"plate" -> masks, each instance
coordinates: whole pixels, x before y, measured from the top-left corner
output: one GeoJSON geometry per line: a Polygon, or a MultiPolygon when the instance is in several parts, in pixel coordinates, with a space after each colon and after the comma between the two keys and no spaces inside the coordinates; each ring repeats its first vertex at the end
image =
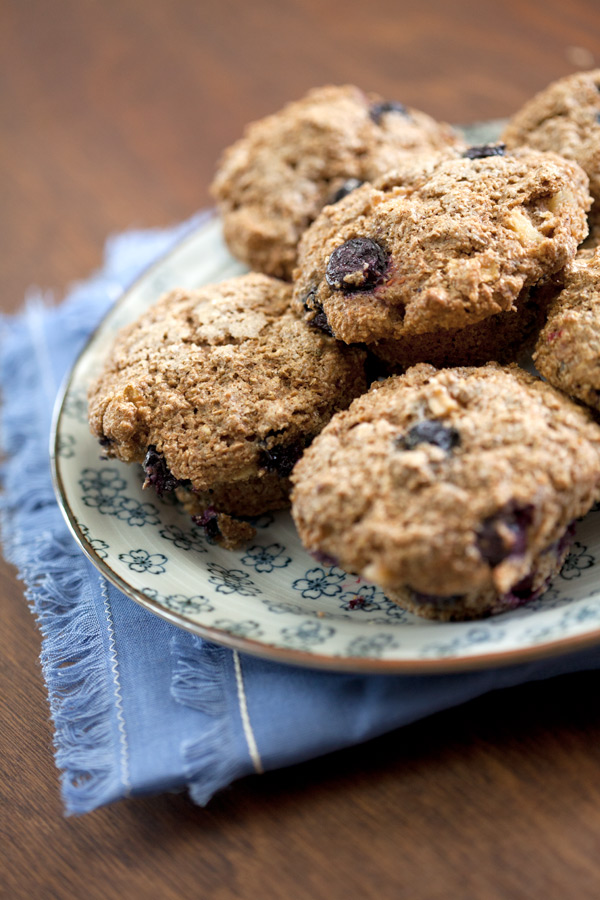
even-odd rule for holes
{"type": "MultiPolygon", "coordinates": [[[[478,622],[440,623],[417,618],[388,600],[380,589],[337,568],[318,564],[303,550],[288,511],[265,515],[256,520],[256,536],[242,551],[228,551],[211,543],[174,501],[161,500],[142,488],[142,468],[101,458],[98,444],[88,430],[86,394],[90,379],[99,371],[117,329],[136,318],[166,290],[178,286],[190,288],[225,279],[246,270],[230,256],[223,242],[220,223],[216,216],[188,237],[143,276],[111,309],[77,360],[57,402],[51,452],[54,482],[59,504],[78,543],[102,574],[131,598],[162,617],[209,640],[272,660],[338,670],[389,673],[420,673],[507,664],[577,649],[600,641],[600,506],[578,524],[574,544],[559,576],[545,595],[511,612],[478,622]]],[[[478,140],[490,138],[490,126],[476,135],[478,140]]]]}

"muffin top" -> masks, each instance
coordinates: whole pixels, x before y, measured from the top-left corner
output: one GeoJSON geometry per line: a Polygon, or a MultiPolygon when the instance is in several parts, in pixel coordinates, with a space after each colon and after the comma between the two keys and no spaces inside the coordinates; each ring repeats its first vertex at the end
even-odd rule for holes
{"type": "Polygon", "coordinates": [[[406,155],[442,150],[460,143],[457,134],[447,125],[437,122],[425,113],[362,91],[354,86],[327,86],[310,91],[302,100],[289,104],[277,113],[249,125],[243,138],[225,151],[212,186],[223,221],[225,238],[233,254],[257,271],[289,279],[295,266],[297,241],[325,204],[333,202],[363,182],[372,180],[392,168],[406,155]]]}
{"type": "Polygon", "coordinates": [[[404,589],[424,595],[449,596],[493,589],[502,595],[529,575],[537,558],[559,542],[571,522],[589,509],[600,488],[600,429],[589,414],[548,385],[514,365],[503,367],[497,365],[439,370],[421,363],[404,374],[375,384],[368,393],[355,400],[347,410],[336,415],[302,457],[293,471],[292,513],[305,548],[390,590],[404,589]]]}
{"type": "Polygon", "coordinates": [[[577,164],[556,155],[527,149],[505,152],[502,144],[471,148],[460,155],[456,150],[404,165],[373,183],[363,185],[337,204],[326,207],[301,239],[294,289],[294,304],[307,320],[346,342],[368,342],[467,326],[513,308],[524,289],[560,269],[575,255],[577,246],[587,234],[586,213],[590,205],[586,175],[577,164]]]}
{"type": "Polygon", "coordinates": [[[564,288],[552,304],[546,324],[538,338],[534,355],[535,366],[549,382],[569,395],[582,401],[596,410],[600,410],[600,249],[590,250],[586,253],[581,253],[569,267],[565,275],[564,288]]]}
{"type": "Polygon", "coordinates": [[[508,123],[502,138],[510,148],[525,144],[536,149],[556,152],[579,163],[589,177],[591,195],[597,200],[600,196],[600,69],[572,74],[554,82],[527,102],[508,123]]]}

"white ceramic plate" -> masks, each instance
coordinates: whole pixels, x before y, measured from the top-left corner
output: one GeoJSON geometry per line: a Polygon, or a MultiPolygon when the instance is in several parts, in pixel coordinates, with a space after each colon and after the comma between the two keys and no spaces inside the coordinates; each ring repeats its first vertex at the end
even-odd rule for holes
{"type": "Polygon", "coordinates": [[[224,245],[217,218],[197,230],[143,276],[112,308],[78,359],[56,408],[52,461],[56,492],[64,515],[82,549],[105,576],[131,598],[169,621],[219,643],[282,662],[365,672],[423,672],[500,665],[572,650],[600,641],[600,511],[593,511],[578,525],[575,542],[560,576],[542,597],[514,611],[479,622],[437,623],[415,617],[386,599],[381,590],[338,569],[316,563],[302,548],[288,512],[264,515],[257,522],[256,536],[243,551],[231,552],[210,543],[175,503],[159,500],[152,491],[142,491],[142,468],[100,458],[100,448],[87,427],[86,392],[89,381],[101,366],[117,329],[136,318],[169,287],[196,287],[241,273],[244,268],[232,259],[224,245]]]}

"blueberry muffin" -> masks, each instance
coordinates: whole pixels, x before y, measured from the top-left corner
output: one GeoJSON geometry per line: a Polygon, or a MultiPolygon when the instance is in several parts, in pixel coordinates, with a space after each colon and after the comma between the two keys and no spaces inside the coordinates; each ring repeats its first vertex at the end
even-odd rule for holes
{"type": "Polygon", "coordinates": [[[590,250],[588,254],[580,254],[567,271],[564,288],[551,307],[547,322],[538,339],[534,355],[534,361],[539,371],[551,384],[595,409],[600,411],[600,249],[590,250]]]}
{"type": "Polygon", "coordinates": [[[393,601],[422,616],[444,620],[476,618],[514,608],[541,593],[560,566],[567,550],[573,521],[588,511],[600,491],[600,430],[589,413],[540,380],[513,365],[505,367],[494,365],[439,370],[421,363],[404,374],[379,383],[332,419],[295,467],[293,474],[292,512],[301,538],[307,550],[381,586],[393,601]]]}
{"type": "Polygon", "coordinates": [[[384,341],[388,358],[398,340],[397,361],[402,364],[403,340],[409,336],[438,334],[441,342],[446,336],[439,333],[469,327],[498,314],[518,309],[528,288],[560,271],[575,254],[587,231],[586,213],[590,204],[586,176],[578,165],[554,154],[524,149],[508,153],[501,144],[470,148],[466,152],[427,158],[362,186],[335,205],[326,206],[301,240],[294,287],[294,303],[307,322],[347,343],[366,342],[376,353],[378,342],[384,341]]]}
{"type": "Polygon", "coordinates": [[[310,91],[303,99],[288,105],[277,113],[251,124],[243,137],[224,153],[212,187],[223,221],[225,239],[232,253],[255,270],[290,280],[295,263],[297,243],[301,235],[325,204],[335,202],[362,182],[372,180],[396,165],[408,154],[438,151],[459,144],[459,138],[449,126],[439,123],[424,113],[395,102],[389,102],[374,94],[366,94],[354,86],[327,86],[310,91]]]}
{"type": "Polygon", "coordinates": [[[539,150],[556,152],[569,159],[576,161],[589,176],[591,196],[597,201],[600,196],[600,68],[571,75],[554,82],[527,102],[508,124],[502,138],[510,148],[525,145],[539,150]]]}
{"type": "Polygon", "coordinates": [[[258,274],[250,274],[196,290],[171,292],[118,335],[102,372],[89,389],[89,419],[91,428],[107,456],[144,465],[147,484],[160,492],[177,490],[193,515],[214,536],[235,543],[242,535],[230,516],[250,516],[288,505],[290,471],[303,450],[333,415],[366,389],[363,350],[339,345],[330,337],[307,327],[289,308],[291,289],[286,283],[258,274]]]}

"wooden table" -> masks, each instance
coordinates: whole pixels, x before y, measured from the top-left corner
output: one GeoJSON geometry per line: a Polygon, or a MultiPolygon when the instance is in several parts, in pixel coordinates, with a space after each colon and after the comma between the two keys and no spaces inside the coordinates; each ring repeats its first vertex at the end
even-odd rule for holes
{"type": "MultiPolygon", "coordinates": [[[[573,676],[492,695],[357,748],[295,768],[245,780],[220,795],[203,811],[178,794],[124,802],[77,819],[63,819],[51,749],[52,736],[38,662],[39,637],[12,567],[0,563],[1,769],[0,896],[40,900],[198,898],[395,898],[413,900],[461,898],[597,898],[600,894],[600,712],[594,699],[600,687],[600,673],[573,676]]],[[[239,135],[244,125],[319,84],[353,82],[457,123],[509,115],[531,94],[559,76],[600,63],[600,7],[597,0],[423,1],[417,5],[389,0],[283,0],[222,0],[217,4],[187,0],[3,0],[0,4],[0,302],[3,310],[17,309],[31,284],[50,290],[58,301],[70,283],[99,265],[106,236],[129,227],[173,224],[209,203],[208,187],[219,151],[239,135]]]]}

